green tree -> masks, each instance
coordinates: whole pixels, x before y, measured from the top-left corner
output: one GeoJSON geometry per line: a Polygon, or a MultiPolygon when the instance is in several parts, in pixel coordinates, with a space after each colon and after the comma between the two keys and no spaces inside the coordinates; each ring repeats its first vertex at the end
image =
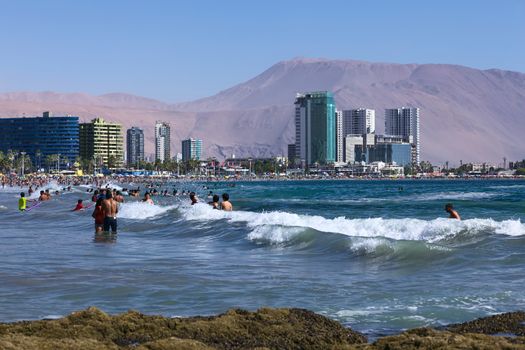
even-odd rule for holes
{"type": "Polygon", "coordinates": [[[108,156],[107,165],[109,169],[113,169],[117,167],[118,163],[118,160],[116,156],[112,155],[108,156]]]}
{"type": "Polygon", "coordinates": [[[35,156],[36,164],[38,167],[38,169],[41,169],[42,165],[42,153],[40,149],[37,149],[35,153],[35,156]]]}
{"type": "Polygon", "coordinates": [[[9,161],[6,155],[1,151],[0,152],[0,171],[5,172],[9,170],[9,161]]]}
{"type": "Polygon", "coordinates": [[[22,170],[22,161],[24,164],[24,173],[26,173],[31,172],[32,164],[31,158],[26,154],[26,155],[18,157],[15,161],[14,164],[14,168],[22,170]]]}
{"type": "Polygon", "coordinates": [[[433,165],[428,161],[421,161],[419,165],[420,170],[425,173],[429,173],[433,172],[433,165]]]}
{"type": "Polygon", "coordinates": [[[16,154],[18,154],[18,151],[14,150],[9,150],[8,149],[6,159],[7,157],[9,171],[11,171],[13,169],[15,160],[16,158],[16,154]]]}
{"type": "Polygon", "coordinates": [[[47,155],[45,161],[49,171],[53,168],[55,168],[56,169],[59,158],[59,155],[57,154],[47,155]]]}

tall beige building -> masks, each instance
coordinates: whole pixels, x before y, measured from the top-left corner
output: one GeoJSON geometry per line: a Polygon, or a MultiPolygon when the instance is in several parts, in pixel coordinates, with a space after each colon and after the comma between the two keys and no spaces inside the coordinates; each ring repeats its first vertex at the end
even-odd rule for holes
{"type": "Polygon", "coordinates": [[[124,141],[121,124],[107,122],[101,118],[97,118],[88,123],[83,123],[79,124],[80,158],[88,160],[94,160],[97,166],[103,165],[113,167],[122,167],[124,162],[124,141]],[[109,164],[110,159],[113,161],[109,164]]]}

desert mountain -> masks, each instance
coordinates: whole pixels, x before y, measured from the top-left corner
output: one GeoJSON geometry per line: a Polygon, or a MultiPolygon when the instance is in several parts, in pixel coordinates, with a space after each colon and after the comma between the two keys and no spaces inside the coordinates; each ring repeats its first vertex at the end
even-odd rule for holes
{"type": "Polygon", "coordinates": [[[422,158],[435,162],[486,161],[501,162],[503,155],[510,159],[523,159],[525,151],[525,139],[522,135],[525,130],[525,73],[497,70],[479,70],[461,66],[434,64],[404,64],[374,63],[349,60],[295,59],[278,63],[254,78],[210,97],[173,105],[150,99],[126,94],[110,94],[95,96],[85,94],[29,93],[23,92],[0,94],[0,116],[35,115],[49,109],[56,114],[75,114],[86,120],[99,116],[122,123],[127,127],[133,125],[144,127],[146,134],[146,152],[153,152],[153,126],[156,119],[172,122],[173,149],[180,152],[180,139],[191,136],[204,139],[205,156],[226,157],[233,153],[239,156],[268,156],[286,153],[286,144],[293,142],[294,133],[293,114],[293,103],[296,92],[327,90],[334,92],[337,106],[341,109],[365,107],[376,109],[378,133],[383,131],[383,109],[404,106],[421,108],[422,158]]]}

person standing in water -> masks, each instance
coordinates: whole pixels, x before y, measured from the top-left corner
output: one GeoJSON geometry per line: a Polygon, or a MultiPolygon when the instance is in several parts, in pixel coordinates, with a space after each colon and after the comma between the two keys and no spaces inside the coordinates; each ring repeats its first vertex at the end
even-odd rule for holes
{"type": "Polygon", "coordinates": [[[103,232],[105,215],[102,204],[103,204],[103,198],[102,200],[101,198],[96,201],[95,208],[92,214],[93,219],[94,217],[95,223],[95,233],[99,233],[98,234],[103,232]]]}
{"type": "Polygon", "coordinates": [[[149,204],[153,205],[154,203],[149,192],[146,192],[142,201],[149,204]]]}
{"type": "Polygon", "coordinates": [[[213,195],[212,201],[208,203],[208,204],[212,206],[213,209],[220,209],[219,200],[219,196],[217,195],[213,195]]]}
{"type": "Polygon", "coordinates": [[[454,219],[461,220],[460,216],[456,210],[454,210],[453,205],[450,203],[449,203],[445,205],[445,211],[450,214],[449,218],[454,219]]]}
{"type": "Polygon", "coordinates": [[[233,209],[233,207],[230,201],[229,202],[229,197],[228,193],[223,193],[222,196],[221,209],[225,211],[232,211],[233,209]]]}
{"type": "Polygon", "coordinates": [[[104,218],[104,222],[103,227],[105,232],[109,232],[111,230],[112,235],[117,233],[117,223],[118,203],[113,199],[111,191],[107,191],[106,195],[106,199],[103,201],[102,205],[105,217],[104,218]]]}
{"type": "Polygon", "coordinates": [[[191,192],[189,195],[191,201],[191,205],[195,205],[198,201],[197,197],[195,193],[196,192],[191,192]]]}
{"type": "Polygon", "coordinates": [[[27,207],[27,199],[25,197],[25,193],[23,192],[20,193],[20,198],[18,202],[18,209],[21,211],[25,211],[27,207]]]}

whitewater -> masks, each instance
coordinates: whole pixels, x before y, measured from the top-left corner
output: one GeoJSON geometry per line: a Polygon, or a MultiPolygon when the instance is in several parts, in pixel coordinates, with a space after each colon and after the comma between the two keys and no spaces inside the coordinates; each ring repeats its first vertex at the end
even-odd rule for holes
{"type": "MultiPolygon", "coordinates": [[[[194,190],[200,195],[200,202],[192,207],[186,197],[154,197],[155,205],[145,204],[129,196],[119,210],[119,233],[117,237],[94,237],[91,211],[71,212],[78,198],[89,202],[89,187],[79,186],[23,214],[16,210],[19,188],[0,189],[0,214],[3,219],[0,271],[0,293],[1,321],[42,318],[48,315],[62,315],[93,305],[114,313],[132,309],[171,316],[207,315],[223,312],[232,307],[255,309],[263,306],[307,308],[335,319],[373,336],[419,326],[437,326],[525,307],[523,267],[525,263],[525,186],[522,181],[356,181],[238,182],[234,188],[230,183],[170,183],[161,189],[194,190]],[[206,204],[208,191],[220,194],[228,191],[235,210],[231,212],[216,211],[206,204]],[[462,221],[448,219],[443,207],[451,201],[463,217],[462,221]]],[[[57,184],[49,184],[51,192],[62,189],[57,184]]],[[[118,189],[125,187],[117,183],[107,184],[118,189]]]]}

